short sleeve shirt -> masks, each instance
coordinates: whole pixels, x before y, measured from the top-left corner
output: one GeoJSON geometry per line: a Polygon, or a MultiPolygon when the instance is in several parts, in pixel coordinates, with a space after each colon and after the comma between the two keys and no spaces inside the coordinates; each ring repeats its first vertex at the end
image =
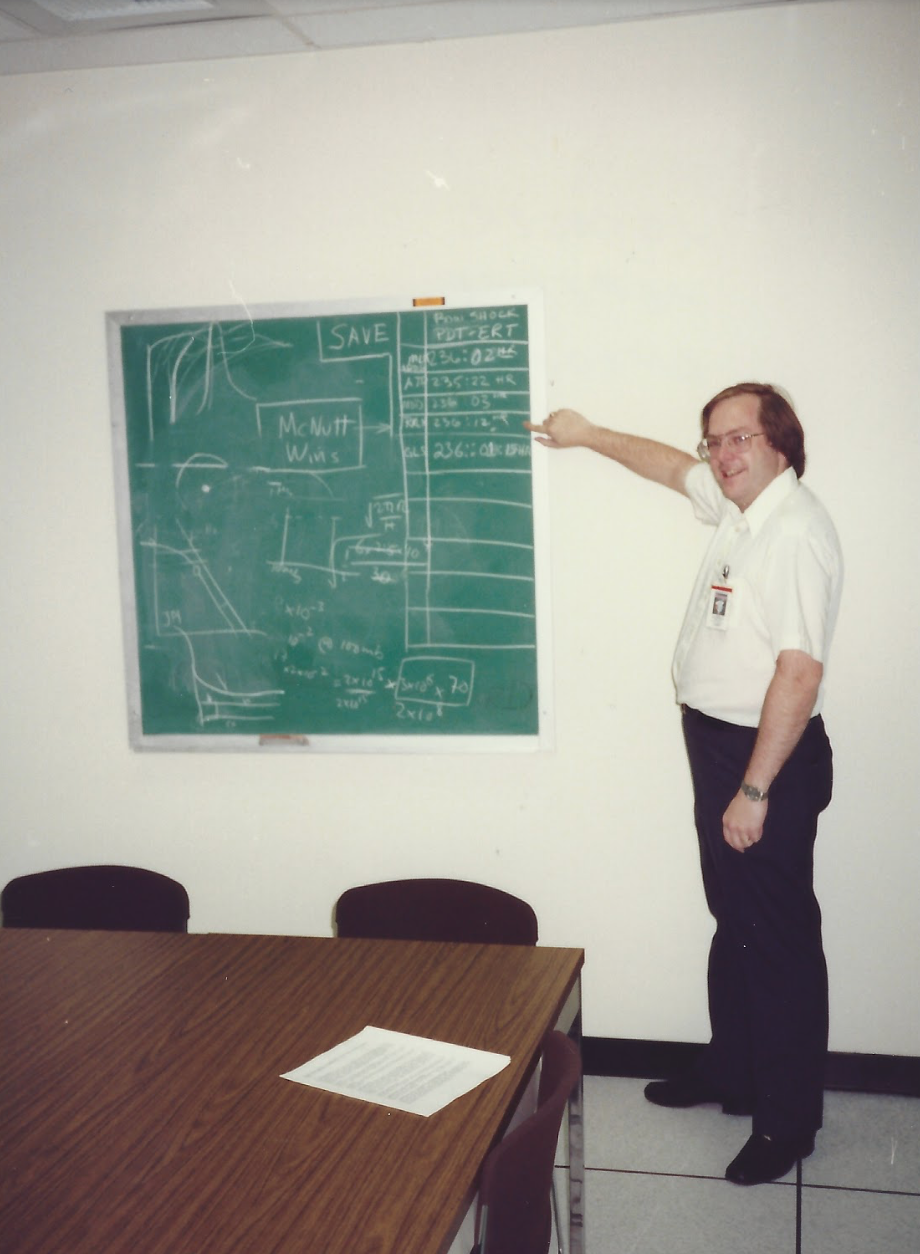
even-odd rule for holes
{"type": "MultiPolygon", "coordinates": [[[[674,656],[673,673],[678,701],[717,718],[740,725],[756,727],[779,654],[784,650],[800,650],[826,666],[840,602],[843,567],[840,545],[833,523],[822,505],[790,467],[771,482],[744,512],[724,497],[708,465],[702,463],[689,471],[685,486],[698,519],[716,527],[692,592],[674,656]]],[[[823,703],[823,679],[812,714],[819,713],[823,703]]]]}

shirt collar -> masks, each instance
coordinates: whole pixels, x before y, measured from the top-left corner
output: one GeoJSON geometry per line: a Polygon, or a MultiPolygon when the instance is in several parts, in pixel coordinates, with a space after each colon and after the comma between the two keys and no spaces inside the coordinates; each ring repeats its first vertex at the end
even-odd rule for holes
{"type": "Polygon", "coordinates": [[[729,508],[735,517],[742,519],[747,523],[751,536],[756,536],[779,505],[799,487],[798,477],[793,467],[788,468],[768,484],[746,510],[742,513],[733,502],[729,502],[729,508]]]}

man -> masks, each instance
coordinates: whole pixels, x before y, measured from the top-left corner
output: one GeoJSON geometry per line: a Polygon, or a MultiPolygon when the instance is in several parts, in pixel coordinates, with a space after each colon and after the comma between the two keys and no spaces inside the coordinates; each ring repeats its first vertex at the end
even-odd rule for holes
{"type": "Polygon", "coordinates": [[[683,1107],[718,1102],[728,1114],[752,1114],[752,1135],[725,1174],[738,1185],[776,1180],[812,1151],[822,1117],[827,1035],[827,975],[821,937],[821,915],[813,890],[813,850],[819,814],[830,802],[832,779],[831,749],[820,714],[825,669],[839,603],[843,563],[833,523],[812,493],[799,482],[805,463],[803,428],[788,402],[772,386],[746,383],[719,392],[703,409],[699,460],[668,445],[598,427],[573,410],[556,410],[542,425],[525,424],[547,448],[580,446],[595,450],[640,475],[689,496],[697,517],[716,528],[694,587],[676,648],[673,671],[694,789],[696,822],[707,903],[717,923],[709,958],[710,1042],[689,1075],[648,1084],[645,1097],[660,1106],[683,1107]]]}

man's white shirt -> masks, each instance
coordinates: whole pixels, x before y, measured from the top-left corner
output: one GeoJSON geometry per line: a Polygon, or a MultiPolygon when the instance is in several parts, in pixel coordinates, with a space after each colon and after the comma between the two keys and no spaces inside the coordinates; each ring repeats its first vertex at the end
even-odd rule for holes
{"type": "MultiPolygon", "coordinates": [[[[843,566],[839,537],[826,510],[790,467],[771,482],[744,512],[724,497],[708,465],[702,462],[689,471],[685,486],[698,519],[716,528],[699,571],[676,646],[672,670],[678,702],[728,722],[756,728],[780,651],[798,649],[826,666],[840,602],[843,566]]],[[[821,712],[824,686],[822,681],[812,715],[821,712]]]]}

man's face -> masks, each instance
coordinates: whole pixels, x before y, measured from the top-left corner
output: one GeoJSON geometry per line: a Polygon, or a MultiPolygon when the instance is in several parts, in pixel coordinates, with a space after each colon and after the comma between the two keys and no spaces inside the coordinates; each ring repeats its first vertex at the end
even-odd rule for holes
{"type": "Polygon", "coordinates": [[[789,463],[784,455],[770,445],[763,431],[759,417],[760,401],[758,396],[743,394],[722,401],[712,410],[706,436],[711,439],[742,432],[758,436],[747,442],[743,449],[733,448],[725,442],[710,454],[710,463],[716,479],[725,497],[736,504],[741,511],[745,510],[775,478],[787,468],[789,463]]]}

